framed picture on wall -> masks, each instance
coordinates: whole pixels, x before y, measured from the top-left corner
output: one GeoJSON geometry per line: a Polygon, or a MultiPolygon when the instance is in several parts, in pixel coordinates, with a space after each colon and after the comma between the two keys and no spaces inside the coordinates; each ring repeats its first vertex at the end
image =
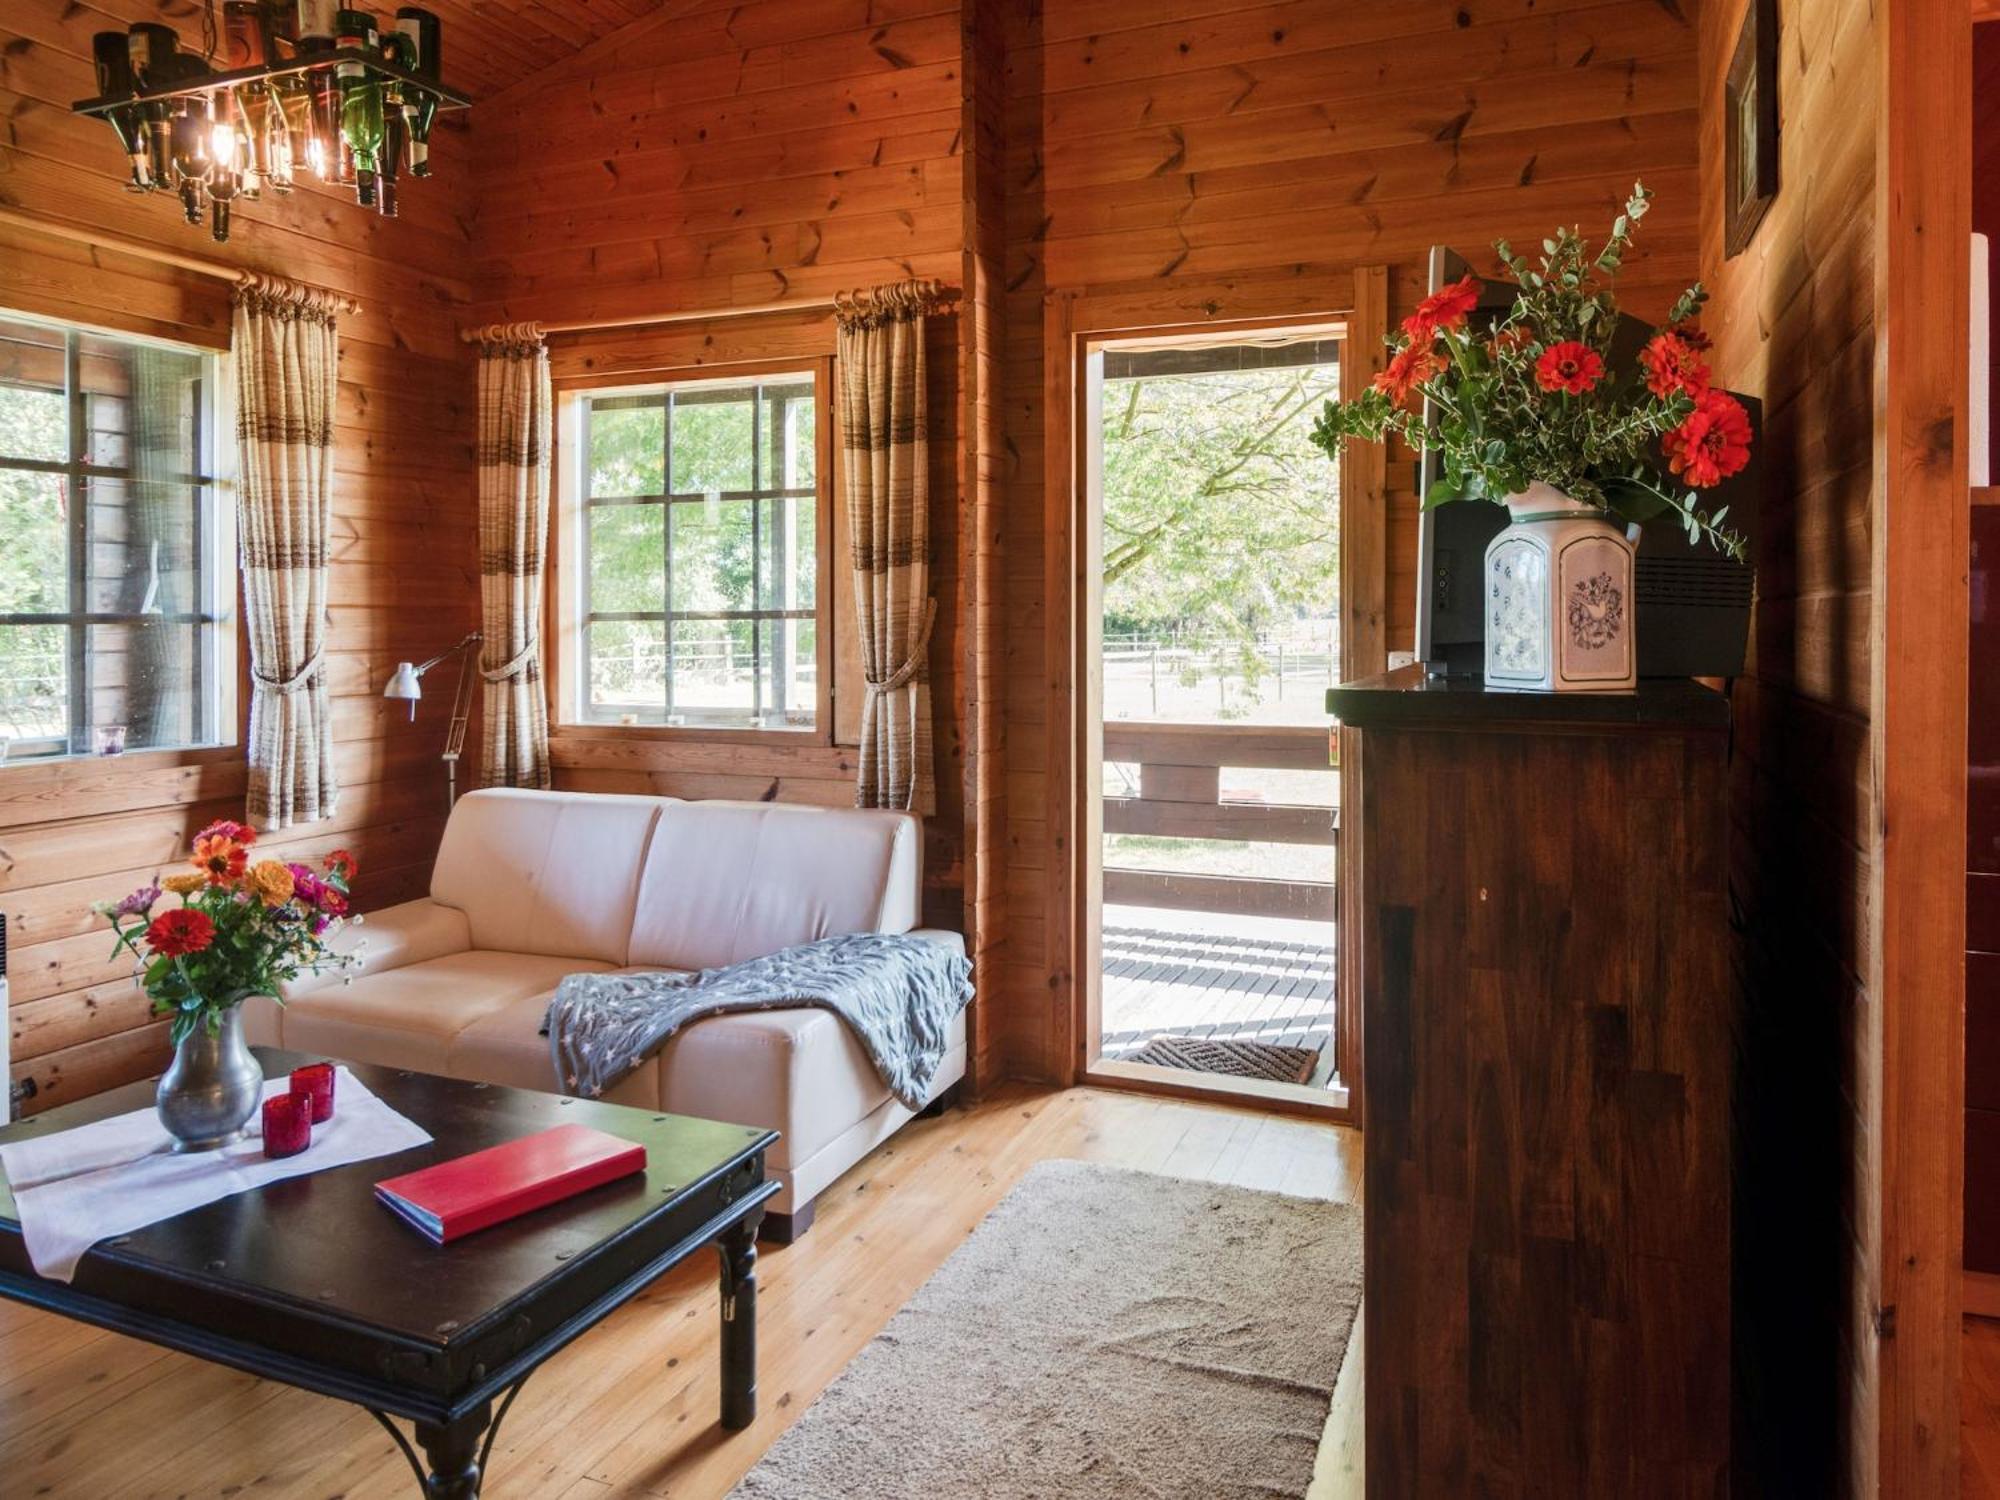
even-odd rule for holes
{"type": "Polygon", "coordinates": [[[1748,0],[1727,78],[1723,127],[1725,135],[1725,256],[1734,257],[1747,246],[1778,189],[1777,17],[1775,0],[1748,0]]]}

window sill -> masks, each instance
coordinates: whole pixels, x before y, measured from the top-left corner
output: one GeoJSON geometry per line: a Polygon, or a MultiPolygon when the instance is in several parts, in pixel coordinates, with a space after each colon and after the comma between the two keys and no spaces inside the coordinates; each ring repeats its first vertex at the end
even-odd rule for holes
{"type": "Polygon", "coordinates": [[[142,763],[144,770],[170,769],[219,763],[239,756],[242,748],[233,744],[132,749],[110,756],[91,753],[68,753],[57,755],[37,755],[0,761],[0,778],[37,769],[48,772],[52,780],[85,764],[142,763]]]}

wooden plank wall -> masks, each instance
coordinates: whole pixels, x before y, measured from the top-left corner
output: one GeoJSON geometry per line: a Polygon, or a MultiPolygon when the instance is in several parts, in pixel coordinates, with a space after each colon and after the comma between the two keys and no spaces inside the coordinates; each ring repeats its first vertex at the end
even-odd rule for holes
{"type": "MultiPolygon", "coordinates": [[[[696,0],[624,29],[562,64],[476,106],[478,288],[485,318],[556,321],[756,307],[921,275],[961,287],[968,278],[964,132],[971,108],[960,64],[964,22],[956,0],[901,0],[863,7],[783,0],[744,6],[696,0]]],[[[992,325],[972,317],[979,291],[954,313],[933,319],[928,352],[933,492],[932,584],[940,607],[930,650],[940,808],[926,829],[926,920],[955,927],[962,923],[968,808],[985,804],[965,749],[976,668],[963,601],[977,551],[962,515],[966,369],[992,325]]],[[[836,591],[836,745],[744,747],[571,727],[554,736],[559,786],[852,804],[861,690],[849,595],[836,591]]],[[[554,336],[551,355],[558,379],[659,379],[707,365],[826,358],[835,350],[831,315],[821,311],[697,319],[655,327],[554,336]]]]}
{"type": "MultiPolygon", "coordinates": [[[[1035,1077],[1068,1078],[1075,1063],[1069,947],[1069,666],[1063,645],[1071,606],[1065,494],[1044,482],[1045,464],[1066,423],[1044,410],[1050,359],[1079,297],[1127,300],[1161,325],[1313,307],[1358,264],[1389,265],[1391,315],[1400,317],[1420,294],[1427,247],[1447,242],[1489,271],[1496,235],[1535,245],[1553,224],[1577,220],[1601,233],[1637,176],[1660,193],[1626,282],[1634,311],[1657,313],[1696,269],[1695,29],[1684,8],[1651,0],[1423,0],[1372,6],[1352,0],[1180,0],[1144,8],[1119,0],[1049,0],[1011,10],[1006,44],[1005,485],[1002,549],[1006,603],[1007,857],[1001,1041],[1010,1068],[1035,1077]]],[[[1405,454],[1389,465],[1389,649],[1408,648],[1413,608],[1414,474],[1405,454]]]]}
{"type": "Polygon", "coordinates": [[[1744,1156],[1738,1263],[1746,1320],[1742,1371],[1747,1406],[1766,1415],[1747,1433],[1752,1492],[1873,1493],[1876,1458],[1881,1055],[1875,870],[1881,809],[1871,757],[1875,622],[1871,561],[1881,490],[1872,440],[1878,395],[1876,317],[1880,15],[1863,0],[1821,6],[1782,0],[1780,11],[1781,190],[1750,247],[1726,261],[1721,225],[1724,83],[1745,0],[1722,0],[1701,12],[1703,264],[1717,378],[1764,400],[1764,501],[1755,539],[1758,569],[1751,670],[1735,687],[1734,861],[1746,993],[1741,1127],[1757,1148],[1744,1156]]]}
{"type": "MultiPolygon", "coordinates": [[[[268,846],[305,859],[345,844],[363,863],[363,906],[387,905],[424,890],[442,823],[442,701],[433,693],[412,726],[378,697],[394,661],[439,650],[477,623],[477,570],[471,466],[471,364],[453,329],[472,287],[460,278],[468,241],[465,133],[453,126],[436,132],[433,179],[406,185],[396,222],[360,212],[347,194],[316,190],[237,207],[238,232],[226,247],[182,223],[175,203],[123,193],[124,162],[109,127],[70,115],[69,102],[93,94],[90,33],[160,16],[149,0],[94,0],[90,6],[10,6],[0,24],[0,201],[10,208],[350,291],[364,310],[342,319],[335,469],[330,671],[343,793],[337,817],[270,840],[268,846]]],[[[0,772],[0,907],[10,918],[12,1081],[34,1087],[29,1111],[158,1070],[166,1045],[88,906],[124,893],[174,858],[191,832],[212,818],[242,812],[241,748],[209,752],[132,754],[121,761],[9,766],[0,772]]],[[[227,346],[228,284],[0,224],[0,307],[217,347],[227,346]]]]}

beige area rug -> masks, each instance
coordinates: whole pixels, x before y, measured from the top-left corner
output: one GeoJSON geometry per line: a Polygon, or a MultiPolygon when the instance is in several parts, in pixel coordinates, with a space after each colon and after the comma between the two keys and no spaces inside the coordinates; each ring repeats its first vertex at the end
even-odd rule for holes
{"type": "Polygon", "coordinates": [[[1262,1500],[1304,1496],[1362,1289],[1361,1211],[1356,1207],[1070,1161],[1049,1161],[1035,1166],[731,1493],[739,1500],[1262,1500]]]}

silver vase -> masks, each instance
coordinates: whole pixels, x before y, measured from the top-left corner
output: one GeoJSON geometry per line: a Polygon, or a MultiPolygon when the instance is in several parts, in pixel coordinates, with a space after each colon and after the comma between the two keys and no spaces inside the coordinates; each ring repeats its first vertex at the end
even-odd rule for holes
{"type": "Polygon", "coordinates": [[[175,1152],[210,1151],[242,1138],[242,1128],[260,1104],[264,1076],[244,1038],[240,1005],[224,1011],[213,1031],[203,1023],[177,1045],[173,1062],[158,1084],[155,1102],[161,1123],[174,1139],[175,1152]]]}

